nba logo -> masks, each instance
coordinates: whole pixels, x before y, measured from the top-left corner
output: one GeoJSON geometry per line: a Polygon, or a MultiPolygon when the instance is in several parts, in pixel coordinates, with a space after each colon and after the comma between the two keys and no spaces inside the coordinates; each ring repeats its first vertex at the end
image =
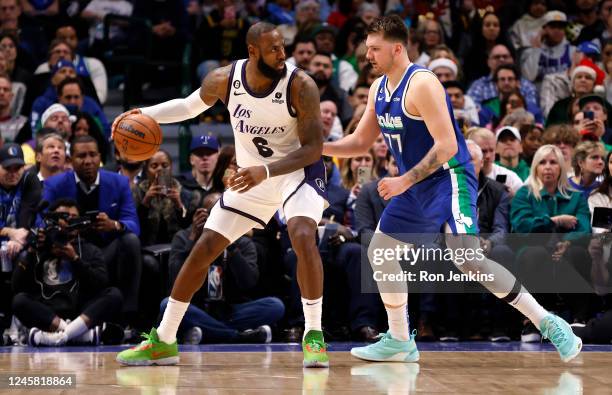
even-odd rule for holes
{"type": "Polygon", "coordinates": [[[211,265],[208,272],[208,296],[210,300],[223,300],[223,289],[222,280],[223,270],[221,266],[217,265],[211,265]]]}
{"type": "Polygon", "coordinates": [[[15,147],[10,147],[8,150],[9,155],[12,156],[17,156],[18,152],[17,148],[15,147]]]}

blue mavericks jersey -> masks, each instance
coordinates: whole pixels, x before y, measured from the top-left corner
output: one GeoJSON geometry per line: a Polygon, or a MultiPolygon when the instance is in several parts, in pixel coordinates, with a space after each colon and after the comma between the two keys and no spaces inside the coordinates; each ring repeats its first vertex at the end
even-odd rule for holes
{"type": "MultiPolygon", "coordinates": [[[[375,106],[378,122],[387,143],[397,163],[401,176],[422,160],[432,147],[434,142],[422,118],[408,114],[404,107],[405,97],[412,76],[419,72],[430,72],[429,70],[412,63],[407,69],[400,83],[393,92],[389,92],[387,85],[387,77],[383,76],[380,81],[376,96],[375,106]]],[[[467,164],[471,159],[463,136],[459,129],[454,117],[450,100],[447,94],[446,99],[447,104],[446,108],[441,108],[440,111],[447,111],[450,115],[454,128],[454,133],[458,143],[458,152],[454,157],[430,177],[435,176],[436,173],[467,164]]]]}
{"type": "MultiPolygon", "coordinates": [[[[441,231],[445,224],[449,225],[454,234],[474,234],[478,232],[476,206],[478,184],[464,137],[460,131],[454,117],[450,101],[447,94],[446,99],[446,107],[440,108],[439,112],[447,112],[452,120],[454,136],[458,145],[458,151],[454,157],[429,176],[392,200],[383,213],[379,227],[384,233],[435,233],[441,231]]],[[[376,92],[375,107],[378,123],[388,146],[397,163],[400,175],[405,174],[423,159],[433,146],[434,142],[422,118],[409,114],[404,107],[405,99],[411,79],[416,73],[431,71],[412,63],[407,68],[401,81],[392,93],[388,89],[386,75],[381,78],[376,92]]]]}

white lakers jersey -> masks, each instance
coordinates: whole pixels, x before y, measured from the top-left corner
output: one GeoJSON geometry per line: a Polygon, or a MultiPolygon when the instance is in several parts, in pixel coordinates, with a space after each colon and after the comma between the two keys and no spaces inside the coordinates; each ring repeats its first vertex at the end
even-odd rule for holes
{"type": "Polygon", "coordinates": [[[231,70],[226,102],[230,117],[235,139],[236,159],[239,167],[247,167],[273,162],[296,150],[301,146],[297,131],[297,119],[291,104],[291,83],[297,71],[296,67],[288,63],[286,75],[273,83],[268,91],[260,94],[255,93],[250,89],[246,80],[246,70],[247,58],[235,62],[231,70]]]}

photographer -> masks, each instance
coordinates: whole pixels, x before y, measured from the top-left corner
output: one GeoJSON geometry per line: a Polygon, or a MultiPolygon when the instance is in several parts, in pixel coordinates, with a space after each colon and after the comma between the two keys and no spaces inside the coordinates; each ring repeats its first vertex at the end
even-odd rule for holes
{"type": "Polygon", "coordinates": [[[123,299],[119,289],[107,286],[108,278],[100,250],[92,244],[80,238],[79,231],[92,225],[88,218],[79,217],[76,201],[69,199],[57,199],[49,208],[49,213],[45,215],[46,229],[39,231],[36,246],[31,246],[26,253],[19,256],[13,275],[12,284],[15,295],[13,299],[13,311],[24,325],[31,328],[28,340],[29,346],[61,346],[70,341],[75,343],[100,344],[100,328],[95,326],[111,318],[120,311],[123,299]]]}
{"type": "Polygon", "coordinates": [[[75,199],[84,213],[89,214],[94,223],[95,232],[88,232],[87,239],[100,248],[109,274],[110,284],[117,286],[121,291],[125,300],[123,306],[125,324],[133,324],[136,317],[134,313],[138,311],[138,298],[142,267],[139,235],[140,228],[132,195],[127,177],[100,169],[100,154],[97,142],[92,136],[86,135],[75,138],[70,147],[73,169],[45,180],[43,193],[44,199],[51,202],[61,198],[75,199]]]}

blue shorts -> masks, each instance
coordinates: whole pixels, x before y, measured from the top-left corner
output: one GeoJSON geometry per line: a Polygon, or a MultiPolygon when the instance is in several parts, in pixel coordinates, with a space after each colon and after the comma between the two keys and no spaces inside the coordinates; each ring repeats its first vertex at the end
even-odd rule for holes
{"type": "Polygon", "coordinates": [[[415,185],[401,195],[394,197],[385,209],[381,217],[378,228],[382,232],[386,234],[435,234],[444,233],[444,228],[447,223],[453,234],[478,234],[477,211],[477,203],[478,183],[471,163],[465,165],[441,171],[415,185]]]}

